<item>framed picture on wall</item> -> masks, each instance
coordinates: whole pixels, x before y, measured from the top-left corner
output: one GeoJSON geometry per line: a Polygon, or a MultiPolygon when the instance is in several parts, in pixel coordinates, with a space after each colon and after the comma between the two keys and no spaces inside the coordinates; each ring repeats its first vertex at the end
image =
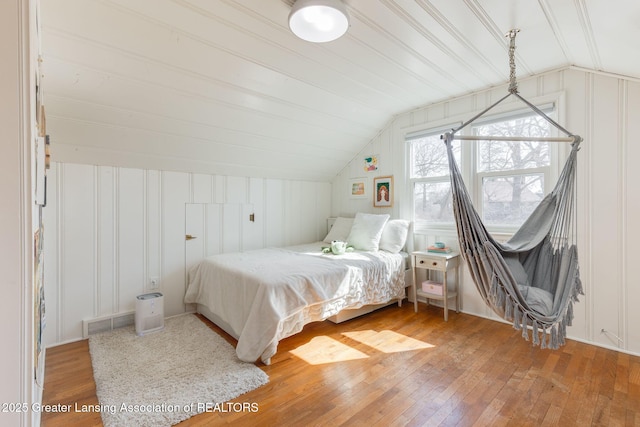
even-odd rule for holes
{"type": "Polygon", "coordinates": [[[368,197],[367,180],[366,178],[354,178],[349,180],[349,198],[360,199],[368,197]]]}
{"type": "Polygon", "coordinates": [[[393,203],[393,176],[383,176],[374,178],[373,193],[374,191],[374,201],[373,203],[374,207],[391,207],[393,203]]]}
{"type": "Polygon", "coordinates": [[[367,172],[372,172],[378,170],[378,155],[373,155],[363,158],[364,162],[364,171],[367,172]]]}

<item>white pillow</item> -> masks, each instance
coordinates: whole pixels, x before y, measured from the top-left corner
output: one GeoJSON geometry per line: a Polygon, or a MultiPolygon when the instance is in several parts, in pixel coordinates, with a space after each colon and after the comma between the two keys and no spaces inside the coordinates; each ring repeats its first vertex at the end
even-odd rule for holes
{"type": "Polygon", "coordinates": [[[340,241],[347,241],[350,232],[354,221],[354,218],[337,217],[332,227],[323,241],[327,243],[330,243],[335,240],[340,241]]]}
{"type": "Polygon", "coordinates": [[[394,219],[387,222],[383,230],[379,245],[379,249],[393,253],[397,253],[401,251],[405,244],[407,239],[410,222],[408,220],[394,219]]]}
{"type": "Polygon", "coordinates": [[[388,214],[381,215],[361,213],[357,213],[347,240],[347,242],[355,248],[355,249],[367,251],[378,251],[380,239],[385,225],[389,218],[388,214]]]}

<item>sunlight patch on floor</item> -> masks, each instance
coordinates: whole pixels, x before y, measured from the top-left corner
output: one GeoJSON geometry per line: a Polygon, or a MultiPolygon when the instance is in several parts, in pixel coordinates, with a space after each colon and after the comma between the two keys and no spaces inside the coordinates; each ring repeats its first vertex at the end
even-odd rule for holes
{"type": "Polygon", "coordinates": [[[360,331],[346,332],[342,333],[349,338],[362,343],[379,351],[386,353],[390,353],[426,349],[435,347],[434,345],[388,330],[379,331],[369,330],[360,331]]]}
{"type": "Polygon", "coordinates": [[[368,358],[367,355],[355,349],[332,338],[325,336],[319,336],[313,338],[310,342],[290,351],[294,355],[313,365],[340,362],[351,360],[368,358]]]}
{"type": "MultiPolygon", "coordinates": [[[[290,351],[293,355],[313,365],[341,362],[352,360],[368,358],[368,355],[344,343],[327,336],[317,336],[307,343],[290,351]]],[[[379,331],[369,330],[345,332],[341,334],[352,340],[356,341],[382,353],[393,353],[434,348],[434,345],[388,330],[379,331]]]]}

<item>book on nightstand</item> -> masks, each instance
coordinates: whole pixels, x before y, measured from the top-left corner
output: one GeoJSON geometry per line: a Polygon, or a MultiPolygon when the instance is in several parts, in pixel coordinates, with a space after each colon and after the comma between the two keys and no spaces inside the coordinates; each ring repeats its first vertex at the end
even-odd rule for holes
{"type": "Polygon", "coordinates": [[[427,249],[428,252],[437,253],[447,254],[452,252],[451,248],[449,247],[439,248],[435,246],[431,245],[433,246],[429,246],[427,249]]]}

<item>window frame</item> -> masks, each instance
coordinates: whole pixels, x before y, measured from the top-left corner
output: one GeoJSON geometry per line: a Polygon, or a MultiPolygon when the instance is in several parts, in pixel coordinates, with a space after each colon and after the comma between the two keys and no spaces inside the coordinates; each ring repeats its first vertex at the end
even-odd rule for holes
{"type": "MultiPolygon", "coordinates": [[[[410,184],[411,215],[414,228],[414,232],[423,233],[431,230],[446,231],[455,229],[455,221],[449,222],[434,222],[428,223],[422,220],[418,221],[415,217],[415,187],[417,183],[446,183],[450,184],[450,177],[448,173],[446,175],[434,177],[418,177],[416,178],[412,176],[413,164],[411,142],[421,139],[435,136],[439,137],[446,132],[460,125],[462,122],[454,122],[444,126],[440,126],[409,133],[405,134],[405,145],[407,153],[406,157],[407,161],[407,180],[410,184]]],[[[460,164],[464,163],[462,152],[465,144],[461,144],[460,164]]]]}
{"type": "MultiPolygon", "coordinates": [[[[473,204],[484,221],[483,202],[483,182],[484,178],[501,177],[509,177],[542,173],[544,181],[544,195],[549,194],[558,178],[560,167],[561,147],[562,143],[549,142],[549,165],[535,168],[483,172],[479,172],[478,163],[480,141],[461,141],[459,167],[468,190],[473,199],[473,204]]],[[[407,167],[406,174],[410,189],[410,209],[416,233],[432,234],[455,231],[456,227],[455,222],[429,222],[415,218],[415,187],[417,183],[427,183],[450,182],[450,175],[424,178],[412,176],[413,164],[411,143],[421,138],[441,135],[445,132],[459,127],[461,122],[452,120],[444,126],[440,125],[416,130],[405,134],[406,162],[407,167]]],[[[475,121],[459,131],[458,135],[473,135],[474,129],[480,125],[510,120],[525,117],[538,115],[534,111],[528,108],[513,109],[513,107],[484,117],[475,121]]],[[[556,97],[550,101],[548,97],[546,102],[539,102],[534,104],[556,122],[561,114],[559,106],[560,102],[556,97]]],[[[487,224],[487,228],[492,234],[509,236],[515,232],[520,226],[487,224]]],[[[550,124],[550,136],[557,136],[557,129],[550,124]]]]}

